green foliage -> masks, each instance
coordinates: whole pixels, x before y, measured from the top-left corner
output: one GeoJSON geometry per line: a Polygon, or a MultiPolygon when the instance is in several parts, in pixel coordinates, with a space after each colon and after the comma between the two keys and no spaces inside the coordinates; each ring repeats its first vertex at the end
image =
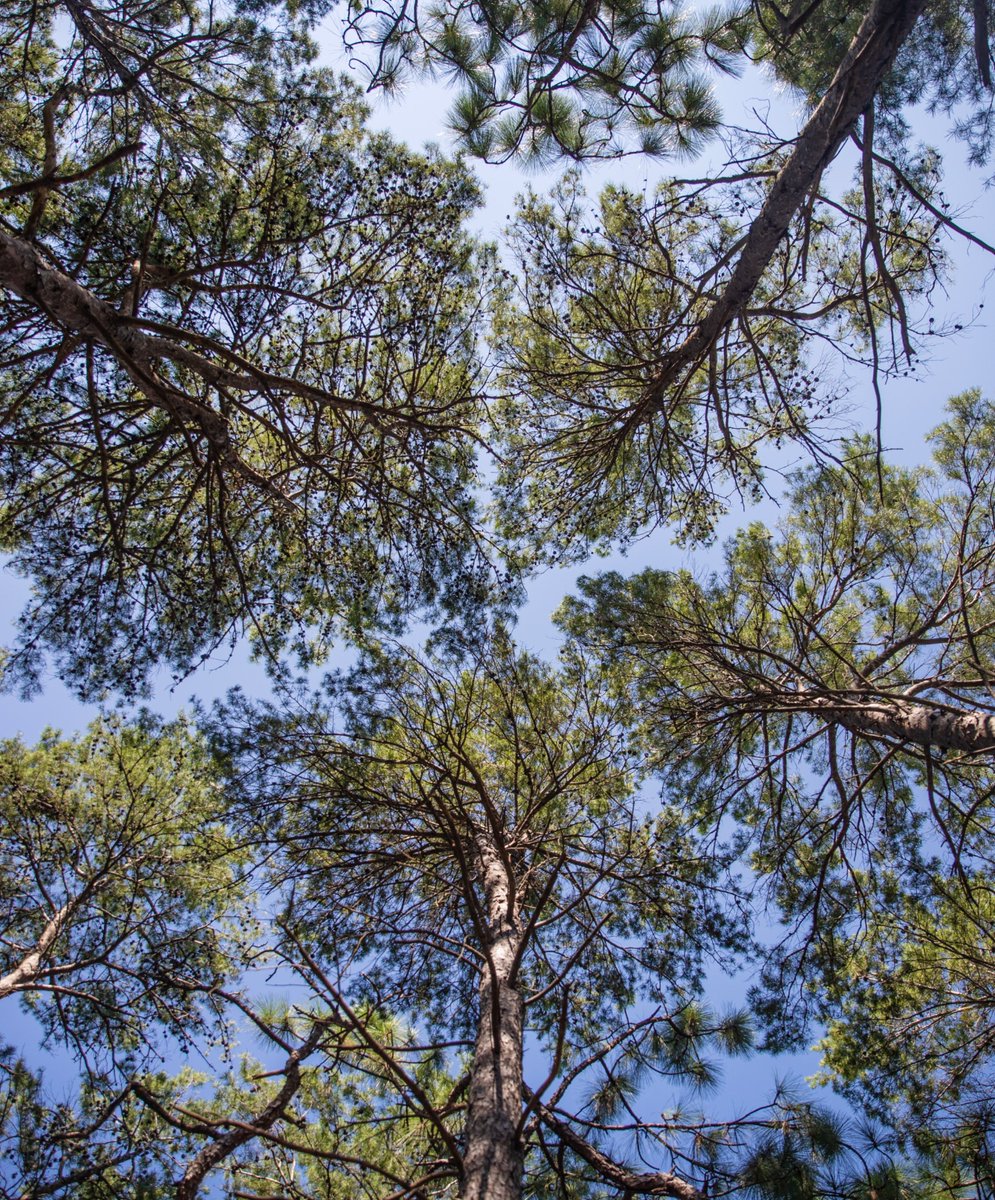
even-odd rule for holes
{"type": "MultiPolygon", "coordinates": [[[[481,1075],[512,1045],[503,1137],[522,1150],[525,1194],[559,1200],[714,1189],[776,1200],[922,1200],[991,1188],[992,675],[995,411],[976,393],[954,399],[929,472],[888,467],[867,438],[794,477],[781,530],[749,526],[711,579],[659,572],[589,581],[560,614],[571,641],[556,669],[479,631],[471,652],[447,629],[446,658],[370,643],[416,610],[481,631],[495,589],[477,455],[499,453],[497,521],[512,570],[608,548],[663,523],[687,540],[708,540],[730,494],[759,498],[764,456],[791,439],[809,449],[837,396],[810,365],[814,338],[880,370],[912,369],[915,314],[943,271],[938,156],[909,149],[905,110],[921,98],[959,119],[978,162],[989,148],[983,13],[931,4],[884,80],[847,76],[862,97],[860,126],[829,140],[742,134],[717,178],[664,182],[649,200],[611,186],[592,210],[574,174],[546,202],[529,195],[513,226],[514,275],[463,231],[479,193],[464,166],[365,134],[356,90],[311,67],[320,1],[220,9],[165,0],[44,0],[0,14],[1,547],[35,586],[8,677],[31,689],[49,657],[80,692],[139,691],[156,663],[182,672],[249,629],[281,688],[343,632],[366,647],[357,668],[315,696],[302,687],[269,707],[233,699],[210,718],[212,750],[183,724],[98,722],[84,738],[0,745],[0,1004],[19,997],[79,1074],[61,1087],[10,1051],[0,1056],[0,1189],[5,1197],[192,1199],[202,1189],[259,1200],[453,1196],[464,1191],[481,1075]],[[781,1092],[722,1123],[692,1109],[719,1081],[718,1057],[752,1049],[753,1020],[708,1005],[708,969],[741,965],[757,951],[745,915],[750,890],[770,897],[787,924],[752,997],[770,1048],[788,1046],[819,1018],[827,1075],[887,1128],[880,1137],[781,1092]],[[849,132],[862,153],[855,189],[825,196],[820,176],[849,132]],[[809,158],[786,214],[771,216],[790,166],[809,158]],[[171,1072],[171,1056],[197,1052],[204,1070],[171,1072]],[[661,806],[644,791],[653,772],[666,783],[661,806]]],[[[662,3],[350,4],[352,38],[376,50],[375,83],[394,88],[411,65],[446,75],[457,92],[452,122],[469,150],[488,159],[695,154],[721,126],[710,83],[753,54],[816,103],[836,74],[864,14],[851,4],[684,13],[662,3]]]]}
{"type": "MultiPolygon", "coordinates": [[[[211,733],[224,765],[224,791],[201,743],[181,727],[129,729],[100,725],[77,745],[49,737],[34,751],[9,743],[4,760],[12,811],[23,826],[5,879],[30,869],[49,905],[81,881],[97,901],[99,921],[79,901],[22,990],[42,997],[41,1017],[90,1067],[90,1076],[58,1100],[40,1076],[10,1057],[1,1131],[10,1193],[111,1195],[192,1196],[202,1184],[229,1195],[280,1196],[317,1200],[393,1196],[406,1188],[439,1197],[456,1194],[489,945],[488,854],[509,881],[521,943],[514,981],[524,1000],[527,1083],[542,1090],[541,1104],[522,1091],[526,1196],[606,1196],[600,1162],[637,1157],[675,1162],[689,1179],[774,1197],[868,1196],[893,1188],[923,1195],[846,1123],[782,1093],[721,1125],[681,1103],[655,1118],[635,1116],[661,1093],[699,1099],[718,1081],[715,1057],[750,1052],[754,1034],[746,1013],[717,1013],[706,1003],[706,965],[742,955],[749,944],[721,846],[697,791],[657,812],[638,789],[649,764],[631,729],[651,692],[631,695],[625,651],[602,671],[582,644],[619,599],[618,582],[601,587],[602,608],[572,606],[575,640],[557,670],[514,650],[500,634],[473,654],[428,663],[395,646],[371,650],[355,672],[328,683],[342,730],[336,732],[327,696],[301,694],[287,707],[255,706],[235,697],[216,712],[211,733]],[[167,1074],[141,1062],[138,1021],[149,1049],[158,1044],[150,1019],[175,1030],[185,1050],[202,1052],[203,1073],[167,1074]],[[242,873],[269,888],[248,948],[242,873]],[[236,1019],[263,1050],[233,1060],[236,1019]],[[259,994],[257,966],[280,991],[267,999],[259,994]],[[218,939],[233,916],[243,925],[238,938],[218,939]],[[581,1130],[583,1155],[563,1130],[581,1130]],[[632,1143],[617,1135],[635,1119],[632,1143]]],[[[851,1024],[830,1031],[842,1064],[862,1029],[847,1004],[880,1027],[880,1016],[843,979],[848,927],[836,920],[812,949],[808,975],[851,1024]],[[836,975],[827,974],[831,944],[837,951],[836,975]]],[[[22,898],[9,924],[9,945],[40,945],[46,911],[22,898]]],[[[933,952],[914,961],[915,973],[967,981],[971,969],[933,952]]],[[[915,1147],[936,1177],[938,1152],[955,1153],[934,1124],[915,1147]]],[[[673,577],[642,577],[643,593],[674,598],[673,577]]],[[[904,993],[896,987],[883,995],[900,1010],[904,993]]],[[[967,1134],[961,1134],[957,1162],[968,1162],[967,1134]]]]}
{"type": "Polygon", "coordinates": [[[772,148],[746,178],[662,184],[651,201],[617,185],[606,188],[595,207],[587,201],[578,174],[567,175],[548,201],[527,196],[509,233],[518,264],[517,285],[497,311],[495,337],[505,396],[496,433],[503,453],[499,517],[503,530],[521,555],[555,561],[604,550],[665,524],[682,540],[707,541],[733,493],[749,503],[763,495],[763,456],[787,443],[817,446],[820,424],[837,400],[827,363],[808,365],[826,343],[877,358],[878,326],[887,320],[894,286],[909,304],[933,283],[938,265],[933,219],[921,205],[893,189],[878,196],[879,245],[890,284],[868,274],[859,196],[848,196],[845,207],[813,200],[781,243],[743,313],[711,350],[686,362],[662,392],[658,381],[725,290],[753,213],[783,157],[772,148]]]}
{"type": "Polygon", "coordinates": [[[933,786],[984,792],[987,766],[968,752],[929,760],[915,740],[893,745],[879,763],[886,729],[859,723],[860,712],[889,711],[889,704],[935,705],[939,711],[988,706],[983,690],[989,651],[989,584],[992,507],[987,430],[992,406],[973,393],[952,401],[953,419],[936,432],[938,472],[909,471],[881,464],[869,440],[852,442],[843,465],[809,468],[794,478],[787,517],[777,535],[754,523],[727,544],[724,569],[703,583],[690,574],[649,571],[628,581],[613,573],[583,583],[584,600],[566,603],[560,618],[572,634],[628,661],[650,741],[669,771],[705,772],[722,785],[713,794],[756,822],[778,824],[797,802],[810,834],[821,828],[831,844],[837,811],[853,802],[838,795],[838,776],[846,797],[862,797],[890,825],[882,843],[867,837],[876,854],[899,834],[910,790],[934,774],[933,786]],[[825,825],[809,802],[823,796],[825,825]]]}
{"type": "Polygon", "coordinates": [[[205,653],[253,628],[269,653],[292,640],[307,655],[306,623],[328,634],[395,622],[418,605],[437,615],[472,609],[491,582],[472,494],[482,410],[477,335],[491,268],[461,228],[479,193],[463,167],[365,134],[356,90],[306,65],[313,48],[294,26],[266,28],[244,17],[223,19],[200,7],[122,2],[70,5],[63,38],[50,34],[58,6],[43,6],[37,20],[9,12],[0,26],[8,75],[0,121],[11,128],[0,206],[23,254],[40,253],[65,275],[42,304],[7,266],[0,376],[4,399],[0,465],[5,490],[0,542],[36,587],[9,670],[31,687],[49,650],[66,678],[90,695],[109,682],[136,690],[157,661],[185,672],[205,653]],[[73,329],[59,305],[105,303],[95,328],[73,329]],[[40,182],[52,171],[71,182],[50,189],[40,182]]]}
{"type": "MultiPolygon", "coordinates": [[[[412,73],[425,72],[446,80],[456,93],[449,123],[470,153],[494,162],[516,156],[528,164],[549,165],[552,160],[612,157],[627,153],[691,156],[724,126],[711,88],[716,77],[738,73],[748,61],[770,63],[777,77],[798,89],[813,106],[823,97],[871,5],[845,0],[780,5],[766,0],[744,7],[704,7],[691,12],[666,3],[622,0],[600,5],[574,0],[549,0],[536,4],[452,0],[429,7],[393,0],[387,4],[353,4],[348,41],[357,54],[365,53],[373,85],[396,93],[412,73]]],[[[978,31],[977,5],[946,0],[928,5],[877,91],[875,105],[889,150],[903,157],[913,127],[908,110],[922,104],[951,118],[954,131],[968,142],[974,161],[985,162],[991,143],[990,62],[987,27],[978,31]]]]}
{"type": "Polygon", "coordinates": [[[0,744],[0,1002],[7,1007],[19,995],[38,1018],[50,1039],[85,1055],[94,1073],[131,1065],[156,1048],[164,1029],[184,1048],[217,1021],[210,992],[242,967],[242,947],[252,932],[246,914],[245,857],[228,825],[225,798],[200,740],[182,723],[131,728],[106,719],[93,725],[84,737],[70,742],[49,731],[35,748],[14,740],[0,744]]]}
{"type": "Polygon", "coordinates": [[[112,1200],[125,1194],[137,1200],[169,1200],[175,1193],[170,1174],[170,1154],[174,1148],[167,1130],[127,1092],[112,1093],[86,1083],[74,1098],[64,1080],[57,1089],[47,1086],[42,1072],[34,1073],[7,1050],[0,1057],[0,1194],[7,1200],[28,1196],[69,1195],[85,1200],[112,1200]]]}
{"type": "MultiPolygon", "coordinates": [[[[676,812],[640,818],[634,797],[640,765],[627,748],[623,709],[578,668],[563,676],[499,643],[476,655],[465,669],[437,669],[399,651],[376,660],[343,683],[350,701],[352,743],[329,738],[330,714],[314,706],[300,722],[270,715],[260,734],[260,715],[252,716],[240,753],[252,764],[253,812],[273,812],[273,838],[286,856],[285,875],[299,881],[294,889],[293,925],[308,942],[348,959],[353,940],[375,957],[360,985],[397,1012],[416,1012],[434,1034],[469,1031],[477,967],[457,949],[474,941],[473,839],[490,821],[499,820],[526,921],[542,919],[538,947],[522,959],[528,992],[549,994],[536,1002],[535,1025],[548,1038],[566,982],[557,973],[586,944],[584,972],[568,981],[578,1039],[605,1028],[611,1008],[665,986],[693,988],[698,974],[692,945],[681,946],[693,923],[722,938],[722,916],[708,905],[708,882],[721,867],[707,864],[683,832],[676,812]],[[347,901],[343,909],[327,907],[328,888],[347,901]],[[638,950],[611,949],[615,939],[635,939],[638,950]],[[410,950],[404,931],[411,925],[422,931],[410,950]],[[665,973],[655,982],[639,983],[644,971],[665,973]],[[587,895],[583,915],[574,908],[578,895],[587,895]]],[[[222,718],[222,728],[250,715],[222,718]]]]}
{"type": "MultiPolygon", "coordinates": [[[[224,1161],[222,1186],[226,1195],[248,1192],[257,1196],[281,1196],[292,1183],[295,1195],[313,1200],[345,1200],[392,1195],[403,1180],[440,1175],[431,1195],[451,1195],[446,1174],[432,1170],[441,1150],[433,1126],[410,1111],[381,1061],[354,1040],[333,1034],[306,1064],[298,1091],[282,1106],[278,1123],[268,1131],[271,1137],[249,1139],[224,1161]]],[[[245,1054],[236,1067],[208,1078],[187,1074],[172,1080],[161,1076],[144,1082],[164,1111],[176,1112],[175,1123],[189,1125],[188,1131],[165,1125],[172,1137],[174,1154],[182,1146],[188,1156],[240,1121],[250,1126],[277,1096],[283,1081],[268,1064],[245,1054]]],[[[370,1015],[368,1028],[381,1044],[402,1058],[429,1096],[450,1091],[454,1081],[430,1054],[405,1052],[413,1037],[396,1022],[370,1015]]],[[[297,1021],[303,1034],[308,1024],[302,1012],[297,1021]]]]}
{"type": "Polygon", "coordinates": [[[633,150],[650,155],[694,155],[719,126],[719,113],[711,91],[710,76],[738,72],[746,26],[736,10],[713,8],[690,12],[669,4],[628,0],[599,5],[572,0],[549,0],[528,4],[489,1],[479,6],[456,0],[427,8],[402,2],[355,7],[348,40],[357,51],[369,47],[373,84],[396,91],[412,68],[443,76],[457,91],[449,123],[471,153],[493,162],[517,156],[530,165],[543,166],[558,158],[613,157],[633,150]]]}
{"type": "MultiPolygon", "coordinates": [[[[297,719],[237,703],[219,713],[216,726],[244,805],[258,819],[286,898],[280,921],[284,961],[294,963],[330,1010],[342,1014],[385,1008],[412,1021],[422,1043],[448,1047],[454,1083],[432,1106],[456,1138],[464,1118],[458,1062],[469,1072],[480,1013],[477,995],[488,947],[483,856],[491,844],[511,875],[522,945],[515,978],[524,1000],[529,1077],[548,1075],[545,1104],[566,1107],[583,1093],[582,1113],[598,1128],[657,1079],[673,1087],[705,1088],[713,1077],[710,1053],[745,1053],[752,1037],[743,1014],[716,1015],[698,1001],[707,961],[744,942],[735,915],[723,911],[721,856],[706,851],[675,808],[652,815],[637,793],[641,764],[628,745],[628,701],[611,695],[604,680],[578,657],[556,671],[498,639],[454,664],[424,663],[401,649],[381,651],[336,685],[335,694],[346,707],[348,739],[332,733],[329,715],[317,699],[299,699],[297,719]]],[[[540,1122],[527,1139],[538,1180],[544,1178],[539,1152],[540,1122]]],[[[540,1137],[553,1146],[557,1136],[547,1127],[540,1137]]],[[[394,1090],[406,1090],[395,1072],[394,1090]]]]}
{"type": "Polygon", "coordinates": [[[837,971],[827,974],[820,1010],[829,1025],[821,1046],[826,1074],[888,1126],[899,1130],[906,1142],[952,1171],[988,1170],[984,1161],[991,1145],[992,1050],[995,1038],[992,1020],[992,891],[989,877],[979,872],[958,879],[935,878],[931,891],[921,898],[905,896],[889,904],[878,901],[864,936],[853,946],[839,944],[837,971]]]}
{"type": "Polygon", "coordinates": [[[687,797],[705,828],[735,824],[752,873],[771,890],[786,925],[784,941],[770,958],[755,1002],[768,1022],[768,1044],[787,1044],[805,1035],[807,1015],[827,1024],[824,1075],[898,1134],[900,1146],[925,1156],[922,1187],[983,1173],[988,1134],[970,1151],[967,1129],[986,1130],[991,1081],[990,925],[992,818],[991,716],[993,491],[991,403],[972,391],[950,401],[950,418],[932,434],[936,467],[911,471],[883,464],[868,439],[853,442],[842,465],[809,468],[794,478],[787,514],[776,534],[755,523],[727,544],[724,569],[702,582],[689,573],[647,571],[627,581],[615,573],[582,582],[582,597],[565,603],[559,618],[574,639],[612,661],[642,716],[643,738],[669,788],[687,797]]]}

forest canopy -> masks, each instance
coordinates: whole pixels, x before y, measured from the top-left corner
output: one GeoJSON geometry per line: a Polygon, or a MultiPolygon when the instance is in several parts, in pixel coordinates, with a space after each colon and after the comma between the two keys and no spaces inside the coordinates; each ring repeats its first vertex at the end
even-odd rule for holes
{"type": "Polygon", "coordinates": [[[661,0],[216,5],[193,0],[15,0],[0,13],[0,549],[30,592],[1,664],[5,689],[44,704],[63,685],[92,707],[88,729],[0,740],[0,1194],[7,1200],[196,1200],[751,1198],[774,1200],[989,1200],[995,1190],[993,959],[995,401],[979,390],[935,396],[929,462],[897,461],[882,441],[889,386],[983,308],[973,297],[948,305],[962,251],[995,252],[949,198],[948,167],[919,131],[925,113],[984,186],[993,130],[991,15],[984,0],[793,0],[683,9],[661,0]],[[532,651],[522,605],[537,574],[648,539],[651,568],[586,574],[558,608],[556,653],[532,651]],[[452,146],[413,148],[369,127],[367,99],[422,78],[447,91],[452,146]],[[541,170],[494,243],[480,235],[474,159],[541,170]],[[722,109],[728,81],[744,73],[797,103],[791,129],[722,109]],[[164,678],[198,687],[205,664],[225,673],[231,690],[178,716],[164,678]],[[820,1090],[778,1081],[767,1059],[818,1044],[820,1090]],[[618,175],[597,193],[590,165],[618,159],[618,175]],[[354,78],[323,65],[333,38],[354,78]],[[629,162],[654,163],[654,184],[636,185],[629,162]],[[739,1096],[720,1080],[750,1057],[739,1096]]]}

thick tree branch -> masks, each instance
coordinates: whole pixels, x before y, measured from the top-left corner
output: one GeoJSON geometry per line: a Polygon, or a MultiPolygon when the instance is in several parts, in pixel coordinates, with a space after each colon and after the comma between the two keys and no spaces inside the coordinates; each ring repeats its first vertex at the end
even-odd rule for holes
{"type": "Polygon", "coordinates": [[[852,732],[874,736],[886,736],[921,746],[970,754],[992,753],[995,749],[995,715],[983,712],[959,712],[930,705],[914,704],[895,699],[880,700],[831,696],[807,696],[802,692],[797,708],[815,713],[827,720],[838,723],[852,732]]]}
{"type": "Polygon", "coordinates": [[[29,1191],[25,1191],[18,1200],[39,1200],[40,1197],[52,1195],[61,1191],[66,1192],[77,1184],[92,1180],[101,1174],[130,1161],[134,1156],[130,1150],[110,1157],[91,1162],[74,1171],[46,1181],[33,1183],[29,1191]]]}
{"type": "Polygon", "coordinates": [[[251,1123],[239,1123],[206,1145],[188,1165],[177,1185],[176,1200],[195,1200],[201,1184],[211,1170],[222,1162],[240,1146],[266,1131],[283,1116],[287,1105],[299,1089],[301,1081],[300,1064],[316,1047],[323,1031],[322,1024],[315,1024],[305,1042],[296,1050],[291,1053],[284,1068],[285,1079],[281,1088],[251,1123]]]}
{"type": "MultiPolygon", "coordinates": [[[[640,1195],[668,1196],[678,1200],[702,1200],[702,1194],[691,1184],[670,1172],[639,1173],[617,1163],[591,1144],[574,1130],[568,1122],[562,1120],[548,1107],[539,1102],[538,1111],[542,1119],[565,1144],[607,1181],[626,1193],[640,1195]]],[[[531,1103],[535,1097],[527,1091],[531,1103]]]]}
{"type": "MultiPolygon", "coordinates": [[[[524,1152],[520,1138],[523,1042],[523,1004],[514,978],[522,932],[516,897],[516,883],[503,839],[499,842],[493,811],[486,811],[491,828],[476,830],[475,846],[486,909],[485,963],[480,972],[476,1044],[469,1084],[469,1097],[460,1195],[468,1200],[519,1200],[524,1152]]],[[[482,796],[487,792],[475,768],[471,773],[482,796]]]]}
{"type": "MultiPolygon", "coordinates": [[[[45,147],[43,170],[45,176],[54,175],[57,165],[58,150],[55,123],[55,113],[63,98],[63,93],[61,89],[46,101],[42,108],[42,118],[45,147]]],[[[29,238],[33,237],[44,214],[50,189],[45,186],[35,192],[28,218],[25,225],[25,236],[29,238]]]]}
{"type": "Polygon", "coordinates": [[[197,428],[220,463],[261,490],[281,500],[287,499],[279,485],[258,471],[236,451],[227,419],[208,404],[178,387],[163,375],[160,364],[167,362],[183,367],[209,386],[237,392],[292,395],[327,409],[353,412],[376,424],[419,425],[418,419],[405,414],[384,411],[361,399],[347,400],[296,379],[270,373],[192,333],[190,339],[198,350],[177,340],[186,336],[185,331],[162,327],[156,336],[137,326],[134,320],[49,263],[32,244],[0,228],[0,286],[37,308],[59,328],[97,344],[112,356],[145,397],[180,423],[197,428]],[[236,366],[232,367],[207,355],[215,349],[236,366]]]}
{"type": "Polygon", "coordinates": [[[58,909],[46,924],[34,947],[13,970],[0,978],[0,1001],[16,991],[26,990],[38,978],[42,964],[49,950],[61,932],[74,906],[74,903],[67,903],[58,909]]]}
{"type": "Polygon", "coordinates": [[[992,81],[988,35],[988,5],[987,0],[973,0],[973,23],[975,56],[981,80],[986,88],[992,90],[992,81]]]}
{"type": "Polygon", "coordinates": [[[151,402],[177,420],[196,425],[218,458],[264,490],[283,496],[277,487],[239,457],[232,444],[227,420],[208,406],[177,388],[159,374],[157,362],[174,357],[212,383],[225,373],[205,359],[201,364],[187,348],[171,345],[166,339],[149,337],[109,304],[51,265],[31,244],[0,229],[0,285],[45,313],[58,327],[89,339],[110,353],[140,390],[151,402]]]}

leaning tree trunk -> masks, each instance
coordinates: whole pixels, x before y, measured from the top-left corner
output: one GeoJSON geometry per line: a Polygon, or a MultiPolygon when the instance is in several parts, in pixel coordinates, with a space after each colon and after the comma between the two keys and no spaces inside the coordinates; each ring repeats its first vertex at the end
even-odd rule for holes
{"type": "Polygon", "coordinates": [[[42,972],[42,967],[53,945],[63,930],[74,908],[74,902],[69,902],[60,907],[47,922],[34,947],[6,974],[0,977],[0,999],[4,999],[15,992],[29,990],[33,984],[37,983],[42,972]]]}
{"type": "Polygon", "coordinates": [[[803,201],[842,146],[860,115],[865,111],[925,7],[927,0],[873,0],[826,92],[795,141],[793,151],[775,179],[760,213],[753,221],[727,285],[685,341],[666,356],[643,401],[643,416],[655,411],[663,404],[667,391],[683,373],[696,369],[752,296],[779,243],[803,201]]]}
{"type": "Polygon", "coordinates": [[[493,839],[480,837],[477,848],[485,895],[486,944],[482,947],[485,958],[480,977],[478,1028],[469,1086],[469,1101],[461,1194],[464,1200],[520,1200],[522,1184],[523,1150],[519,1128],[523,1102],[523,1002],[516,983],[517,963],[522,938],[513,878],[493,839]]]}

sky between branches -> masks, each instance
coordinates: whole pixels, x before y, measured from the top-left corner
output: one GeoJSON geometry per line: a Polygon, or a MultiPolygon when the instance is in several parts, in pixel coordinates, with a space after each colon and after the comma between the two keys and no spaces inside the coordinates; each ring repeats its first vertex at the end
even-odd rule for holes
{"type": "MultiPolygon", "coordinates": [[[[882,379],[882,444],[890,458],[910,466],[928,460],[924,437],[942,418],[946,398],[975,386],[985,391],[995,374],[995,288],[990,286],[995,260],[960,238],[949,239],[951,271],[944,295],[933,296],[936,327],[962,325],[960,332],[927,340],[917,373],[907,378],[882,379]]],[[[673,545],[666,529],[659,529],[620,554],[546,572],[528,582],[528,601],[520,611],[515,639],[524,647],[552,659],[561,637],[549,617],[582,574],[613,568],[628,573],[650,566],[665,569],[684,567],[707,571],[723,541],[749,520],[778,521],[778,475],[773,472],[767,480],[772,499],[746,510],[733,501],[712,546],[689,551],[673,545]]],[[[429,80],[408,84],[396,97],[370,92],[370,128],[384,130],[415,148],[432,143],[453,154],[455,142],[447,125],[454,94],[442,83],[429,80]]],[[[804,104],[764,69],[751,68],[739,79],[717,74],[711,79],[726,123],[754,129],[764,123],[789,137],[800,125],[804,104]]],[[[966,169],[964,146],[948,134],[949,123],[921,111],[915,115],[915,138],[938,148],[944,159],[946,196],[956,217],[968,228],[983,234],[995,225],[995,193],[984,190],[982,173],[966,169]]],[[[485,198],[472,223],[476,233],[499,246],[519,195],[527,189],[546,193],[564,173],[562,164],[543,171],[525,171],[515,162],[492,164],[473,162],[485,198]]],[[[659,182],[674,175],[716,172],[723,162],[723,146],[714,138],[693,163],[633,155],[625,159],[589,162],[580,169],[586,190],[592,200],[608,184],[622,184],[638,193],[651,193],[659,182]]],[[[241,651],[229,661],[220,656],[175,686],[164,671],[154,690],[154,707],[168,717],[179,710],[194,696],[210,701],[238,684],[251,692],[268,688],[263,670],[241,651]]],[[[95,711],[77,700],[52,676],[40,697],[30,701],[0,692],[0,725],[6,737],[18,734],[32,741],[48,725],[69,732],[83,727],[95,711]]],[[[845,412],[838,412],[839,433],[873,430],[876,408],[869,373],[850,367],[845,412]]],[[[366,81],[361,63],[342,48],[343,19],[337,9],[317,31],[321,64],[350,74],[361,87],[366,81]]],[[[5,571],[0,597],[0,643],[8,641],[29,586],[5,571]]],[[[832,167],[836,178],[844,186],[853,168],[853,147],[848,145],[832,167]]],[[[766,455],[768,465],[781,472],[803,463],[798,448],[789,448],[779,460],[766,455]]]]}

